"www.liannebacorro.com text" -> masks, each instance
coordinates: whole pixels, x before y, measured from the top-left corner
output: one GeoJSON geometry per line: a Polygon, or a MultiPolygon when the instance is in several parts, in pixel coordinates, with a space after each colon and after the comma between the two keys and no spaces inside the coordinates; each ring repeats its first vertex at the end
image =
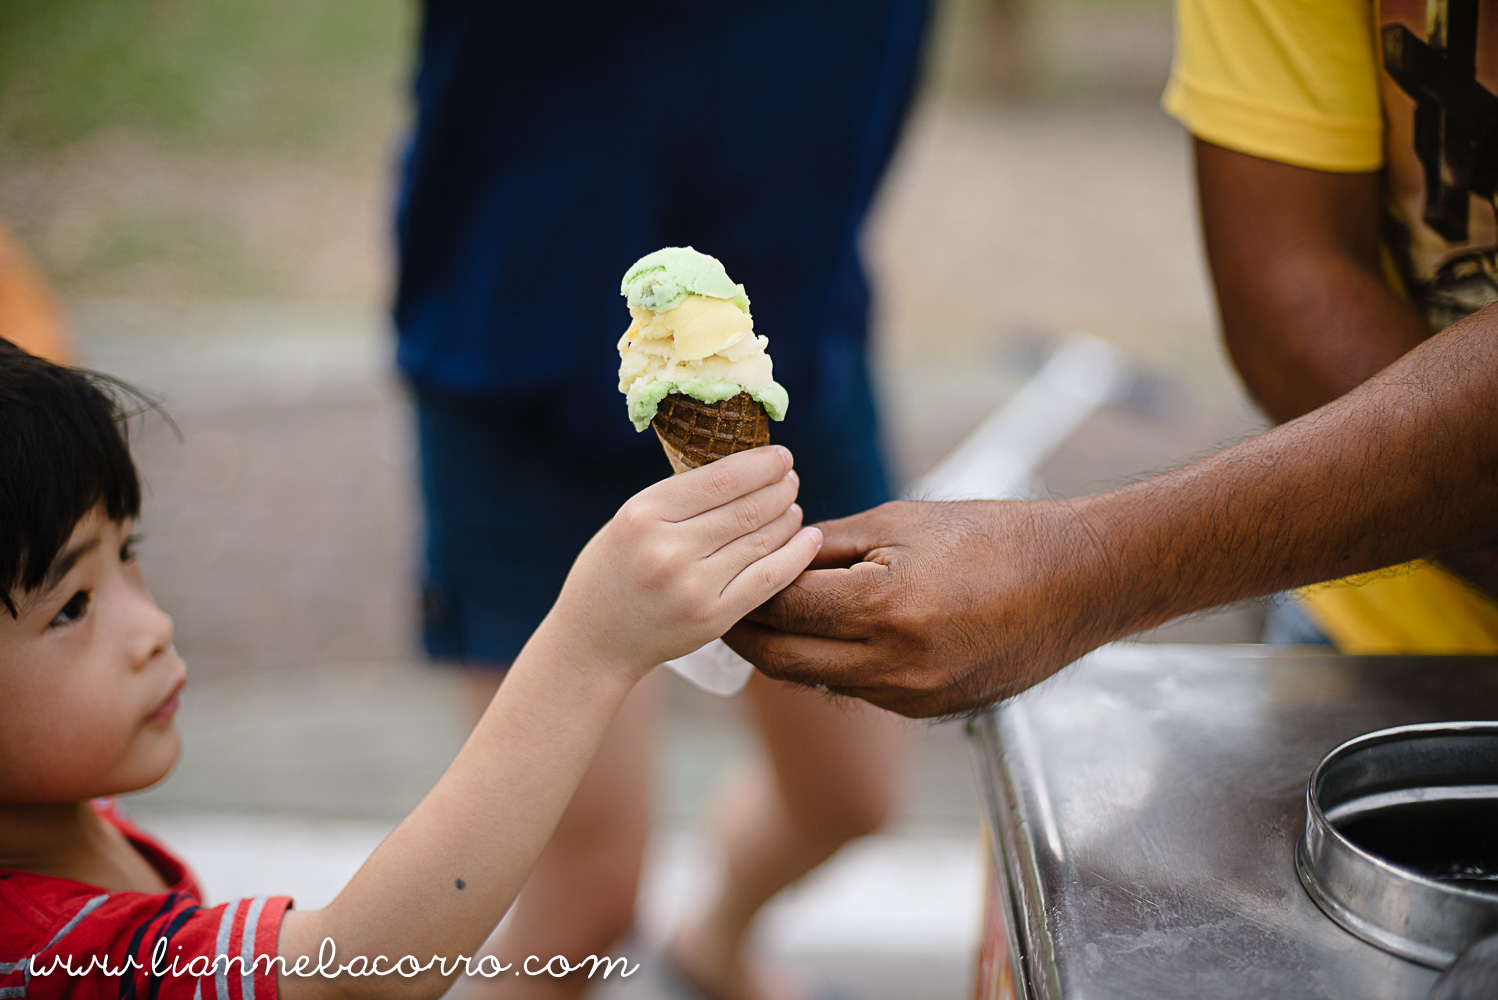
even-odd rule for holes
{"type": "MultiPolygon", "coordinates": [[[[548,960],[532,955],[518,965],[501,961],[495,956],[445,958],[434,955],[424,963],[410,954],[391,961],[387,956],[356,956],[345,963],[338,963],[336,945],[331,938],[323,939],[315,966],[306,954],[289,963],[283,956],[259,955],[252,956],[200,955],[186,960],[179,954],[168,959],[168,940],[157,940],[148,969],[154,977],[203,977],[221,974],[252,975],[260,971],[305,977],[381,977],[395,975],[411,978],[436,968],[444,977],[462,971],[463,975],[493,978],[505,974],[562,977],[585,971],[587,978],[607,979],[617,971],[621,979],[636,973],[639,963],[631,967],[628,958],[589,956],[574,962],[559,954],[548,960]]],[[[92,955],[77,962],[72,954],[44,959],[34,956],[28,960],[32,977],[62,974],[79,979],[95,971],[116,978],[148,967],[132,954],[111,965],[108,956],[92,955]]]]}

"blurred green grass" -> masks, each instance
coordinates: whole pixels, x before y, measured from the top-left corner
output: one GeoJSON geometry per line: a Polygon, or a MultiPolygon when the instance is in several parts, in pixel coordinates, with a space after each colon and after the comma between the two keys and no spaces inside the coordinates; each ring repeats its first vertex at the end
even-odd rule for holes
{"type": "MultiPolygon", "coordinates": [[[[68,296],[229,297],[378,300],[388,295],[390,190],[396,150],[404,127],[419,0],[0,0],[0,212],[68,296]]],[[[1015,101],[1154,100],[1161,84],[1160,39],[1168,49],[1170,0],[938,0],[928,64],[927,99],[986,104],[1015,101]]]]}
{"type": "Polygon", "coordinates": [[[394,149],[405,119],[417,0],[0,0],[0,212],[68,296],[373,298],[384,295],[388,188],[394,149]]]}
{"type": "Polygon", "coordinates": [[[105,128],[127,128],[172,148],[210,150],[230,154],[256,148],[330,154],[353,153],[393,127],[407,68],[413,12],[411,0],[0,0],[0,145],[11,155],[55,151],[105,128]]]}

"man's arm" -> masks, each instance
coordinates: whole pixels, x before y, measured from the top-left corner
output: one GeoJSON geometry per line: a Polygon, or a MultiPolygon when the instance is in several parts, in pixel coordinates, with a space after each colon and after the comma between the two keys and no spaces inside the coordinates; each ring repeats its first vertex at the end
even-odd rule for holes
{"type": "Polygon", "coordinates": [[[1423,320],[1385,284],[1379,259],[1380,179],[1380,173],[1335,173],[1292,166],[1229,150],[1197,139],[1194,145],[1203,234],[1228,351],[1251,393],[1277,422],[1295,418],[1346,393],[1426,339],[1431,332],[1423,320]]]}
{"type": "Polygon", "coordinates": [[[849,568],[812,569],[729,634],[729,644],[771,676],[827,687],[914,717],[967,711],[1023,690],[1099,644],[1204,608],[1389,565],[1431,553],[1485,548],[1498,538],[1498,307],[1493,306],[1426,341],[1351,393],[1291,422],[1175,471],[1083,500],[894,504],[826,525],[822,564],[839,561],[849,568]]]}
{"type": "MultiPolygon", "coordinates": [[[[1431,332],[1425,321],[1385,283],[1379,254],[1380,173],[1337,173],[1300,168],[1229,150],[1198,139],[1194,144],[1203,233],[1220,312],[1226,346],[1251,393],[1277,422],[1292,419],[1343,395],[1426,339],[1431,332]]],[[[1440,561],[1490,593],[1498,596],[1498,550],[1439,553],[1440,561]]]]}

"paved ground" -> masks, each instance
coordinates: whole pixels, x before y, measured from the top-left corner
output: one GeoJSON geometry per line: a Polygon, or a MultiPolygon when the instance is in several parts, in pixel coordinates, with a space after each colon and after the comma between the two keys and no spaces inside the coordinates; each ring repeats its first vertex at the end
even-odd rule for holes
{"type": "MultiPolygon", "coordinates": [[[[177,617],[179,645],[195,671],[181,717],[188,753],[176,774],[132,805],[196,861],[213,895],[292,889],[309,905],[328,898],[373,844],[435,779],[461,740],[462,716],[452,678],[421,666],[411,646],[413,538],[412,455],[404,395],[388,375],[388,338],[377,310],[280,304],[165,304],[100,300],[72,304],[92,363],[162,394],[183,438],[148,420],[138,449],[149,485],[142,561],[160,600],[177,617]]],[[[1023,381],[1061,331],[1084,329],[1121,345],[1141,374],[1130,399],[1093,417],[1044,467],[1046,488],[1068,496],[1178,462],[1256,425],[1215,347],[1196,243],[1183,139],[1151,105],[923,113],[917,121],[868,241],[883,292],[879,377],[888,401],[890,444],[902,477],[920,474],[1023,381]]],[[[961,993],[979,915],[978,812],[963,740],[957,726],[911,726],[916,764],[911,796],[889,834],[857,847],[776,906],[762,929],[769,948],[840,980],[858,998],[953,998],[961,993]]],[[[733,720],[734,705],[674,683],[662,746],[662,822],[642,903],[640,957],[709,878],[711,863],[693,832],[706,791],[727,764],[755,749],[733,720]]],[[[1256,635],[1257,613],[1248,607],[1169,627],[1158,637],[1246,642],[1256,635]]],[[[642,978],[608,995],[642,1000],[662,994],[642,978]]]]}

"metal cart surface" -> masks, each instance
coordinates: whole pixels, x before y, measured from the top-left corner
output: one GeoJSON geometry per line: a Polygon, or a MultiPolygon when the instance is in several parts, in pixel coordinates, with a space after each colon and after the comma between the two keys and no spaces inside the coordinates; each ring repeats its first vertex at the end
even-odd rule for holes
{"type": "Polygon", "coordinates": [[[1013,996],[1043,1000],[1169,1000],[1173,998],[1408,1000],[1426,997],[1437,973],[1366,944],[1323,915],[1297,879],[1293,847],[1304,826],[1306,781],[1322,755],[1361,733],[1409,723],[1498,718],[1498,657],[1348,657],[1281,647],[1241,646],[1198,647],[1114,644],[1088,656],[1036,689],[987,711],[970,725],[992,850],[990,901],[976,992],[980,1000],[998,1000],[1012,979],[1013,996]]]}

